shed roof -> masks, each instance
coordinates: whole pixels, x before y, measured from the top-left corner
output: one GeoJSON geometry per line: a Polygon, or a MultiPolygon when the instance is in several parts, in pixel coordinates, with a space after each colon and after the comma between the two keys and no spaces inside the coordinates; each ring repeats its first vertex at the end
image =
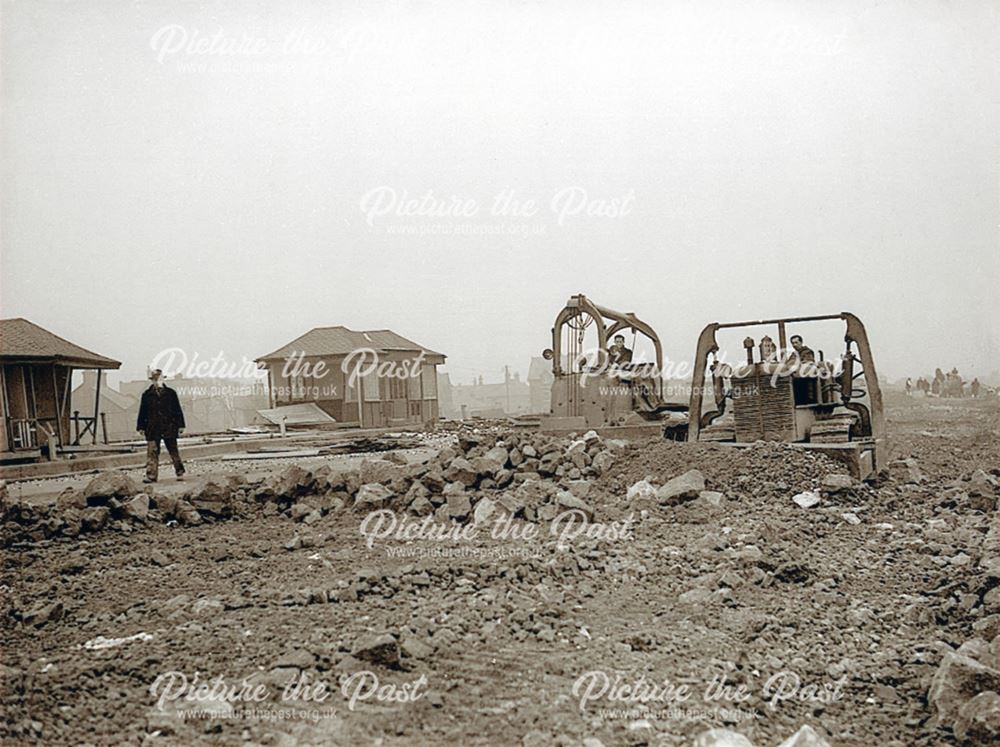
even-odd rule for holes
{"type": "Polygon", "coordinates": [[[286,359],[293,355],[302,355],[306,357],[348,355],[357,350],[367,348],[381,353],[396,352],[418,352],[423,351],[426,356],[444,359],[445,355],[426,348],[388,329],[361,331],[350,330],[344,326],[316,327],[282,347],[266,355],[259,357],[260,361],[286,359]]]}
{"type": "Polygon", "coordinates": [[[98,354],[74,344],[23,318],[0,320],[0,359],[9,362],[48,362],[82,368],[117,369],[122,365],[119,361],[98,354]]]}

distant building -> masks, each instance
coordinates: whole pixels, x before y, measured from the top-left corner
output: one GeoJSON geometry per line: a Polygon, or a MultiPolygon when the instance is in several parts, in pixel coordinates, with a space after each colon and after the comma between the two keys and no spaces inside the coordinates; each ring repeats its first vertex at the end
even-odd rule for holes
{"type": "Polygon", "coordinates": [[[106,428],[108,441],[130,440],[140,438],[135,428],[139,403],[137,397],[122,393],[105,384],[98,389],[96,371],[83,371],[83,382],[72,391],[73,409],[83,411],[88,407],[92,407],[99,394],[99,411],[102,415],[102,440],[106,428]]]}
{"type": "Polygon", "coordinates": [[[454,406],[451,393],[452,387],[449,373],[440,372],[437,375],[439,412],[440,416],[446,418],[460,418],[461,414],[454,406]]]}
{"type": "MultiPolygon", "coordinates": [[[[265,424],[263,420],[257,412],[269,406],[267,388],[263,381],[251,381],[240,379],[222,379],[202,377],[186,377],[178,375],[166,379],[166,384],[177,392],[185,417],[186,433],[191,434],[224,432],[231,428],[265,424]]],[[[123,438],[135,438],[135,423],[137,419],[139,400],[142,394],[151,385],[147,379],[120,383],[121,396],[131,397],[134,401],[125,420],[131,420],[131,434],[123,438]]]]}
{"type": "Polygon", "coordinates": [[[257,359],[267,369],[271,402],[274,407],[312,403],[340,423],[365,427],[379,427],[436,422],[439,416],[437,366],[443,364],[446,356],[431,350],[389,330],[354,331],[342,326],[315,328],[284,346],[257,359]]]}
{"type": "Polygon", "coordinates": [[[529,413],[531,404],[529,385],[520,379],[520,374],[515,372],[503,382],[495,383],[485,383],[482,376],[467,385],[463,384],[452,385],[450,391],[453,411],[456,417],[502,417],[506,415],[516,415],[529,413]]]}
{"type": "Polygon", "coordinates": [[[90,402],[85,414],[73,415],[71,400],[71,383],[73,371],[81,369],[95,371],[95,388],[100,386],[103,370],[120,369],[120,362],[85,349],[60,337],[25,319],[0,320],[0,416],[4,422],[0,434],[0,459],[37,458],[52,437],[60,448],[87,440],[94,443],[98,440],[99,409],[97,400],[90,402]]]}
{"type": "Polygon", "coordinates": [[[532,357],[527,378],[530,394],[530,410],[531,414],[549,413],[551,406],[551,389],[554,379],[552,371],[552,363],[541,357],[532,357]]]}

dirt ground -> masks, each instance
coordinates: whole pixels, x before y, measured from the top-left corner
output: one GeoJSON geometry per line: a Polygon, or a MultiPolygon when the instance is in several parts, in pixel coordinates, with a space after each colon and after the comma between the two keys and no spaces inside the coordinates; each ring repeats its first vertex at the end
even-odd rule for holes
{"type": "Polygon", "coordinates": [[[888,410],[892,458],[913,458],[918,479],[896,474],[880,483],[824,492],[818,505],[803,509],[791,499],[844,469],[820,456],[772,443],[745,450],[669,442],[629,444],[585,495],[595,514],[589,527],[535,523],[535,535],[436,539],[368,538],[361,530],[365,512],[333,509],[308,525],[274,509],[193,526],[158,523],[27,542],[5,527],[0,636],[4,744],[70,744],[683,745],[711,726],[726,726],[758,745],[777,745],[808,723],[835,745],[958,745],[949,727],[935,725],[926,691],[943,654],[974,636],[972,624],[990,613],[982,601],[992,583],[978,567],[992,512],[960,488],[978,468],[1000,477],[1000,409],[995,401],[900,400],[888,410]],[[657,486],[693,468],[702,471],[711,495],[672,506],[627,490],[642,478],[657,486]],[[233,698],[232,688],[255,688],[259,698],[233,698]],[[289,680],[302,687],[283,694],[289,680]]]}

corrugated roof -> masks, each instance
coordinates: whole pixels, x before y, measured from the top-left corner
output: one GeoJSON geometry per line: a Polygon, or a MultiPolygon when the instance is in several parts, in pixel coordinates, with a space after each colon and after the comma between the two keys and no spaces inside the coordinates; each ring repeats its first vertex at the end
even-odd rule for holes
{"type": "Polygon", "coordinates": [[[347,355],[358,349],[368,348],[380,352],[404,351],[409,352],[424,351],[425,355],[445,357],[390,330],[353,331],[343,326],[315,328],[275,351],[257,359],[262,361],[267,360],[286,359],[293,355],[316,356],[347,355]]]}
{"type": "Polygon", "coordinates": [[[100,355],[68,341],[23,318],[0,320],[0,358],[14,360],[49,362],[71,365],[82,368],[118,369],[122,365],[119,361],[100,355]]]}

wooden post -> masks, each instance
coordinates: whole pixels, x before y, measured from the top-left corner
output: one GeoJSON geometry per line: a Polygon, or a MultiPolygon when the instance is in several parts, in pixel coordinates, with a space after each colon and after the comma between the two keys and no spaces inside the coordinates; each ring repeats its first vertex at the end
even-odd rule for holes
{"type": "Polygon", "coordinates": [[[275,407],[275,403],[274,390],[271,366],[268,363],[267,367],[268,385],[268,396],[269,408],[272,409],[275,407]]]}
{"type": "Polygon", "coordinates": [[[43,432],[46,434],[48,450],[48,461],[55,461],[57,458],[57,439],[56,434],[46,428],[42,428],[43,432]]]}
{"type": "Polygon", "coordinates": [[[74,441],[74,445],[79,445],[80,437],[79,414],[79,410],[74,410],[73,413],[74,428],[75,436],[74,441]]]}
{"type": "Polygon", "coordinates": [[[109,442],[107,429],[106,418],[106,413],[102,411],[100,415],[103,437],[103,443],[108,444],[109,442]]]}
{"type": "Polygon", "coordinates": [[[92,443],[96,446],[98,438],[97,427],[98,423],[100,394],[102,374],[102,370],[97,368],[97,374],[96,385],[94,417],[93,422],[93,434],[92,443]]]}
{"type": "Polygon", "coordinates": [[[363,411],[364,385],[363,378],[359,376],[358,379],[358,389],[357,393],[358,399],[358,406],[359,428],[364,428],[363,415],[363,411]]]}
{"type": "MultiPolygon", "coordinates": [[[[67,367],[67,372],[62,399],[59,410],[60,423],[68,411],[67,409],[71,402],[71,391],[72,375],[73,371],[72,367],[67,367]]],[[[66,441],[68,441],[70,436],[69,431],[69,426],[67,421],[66,441]]]]}

